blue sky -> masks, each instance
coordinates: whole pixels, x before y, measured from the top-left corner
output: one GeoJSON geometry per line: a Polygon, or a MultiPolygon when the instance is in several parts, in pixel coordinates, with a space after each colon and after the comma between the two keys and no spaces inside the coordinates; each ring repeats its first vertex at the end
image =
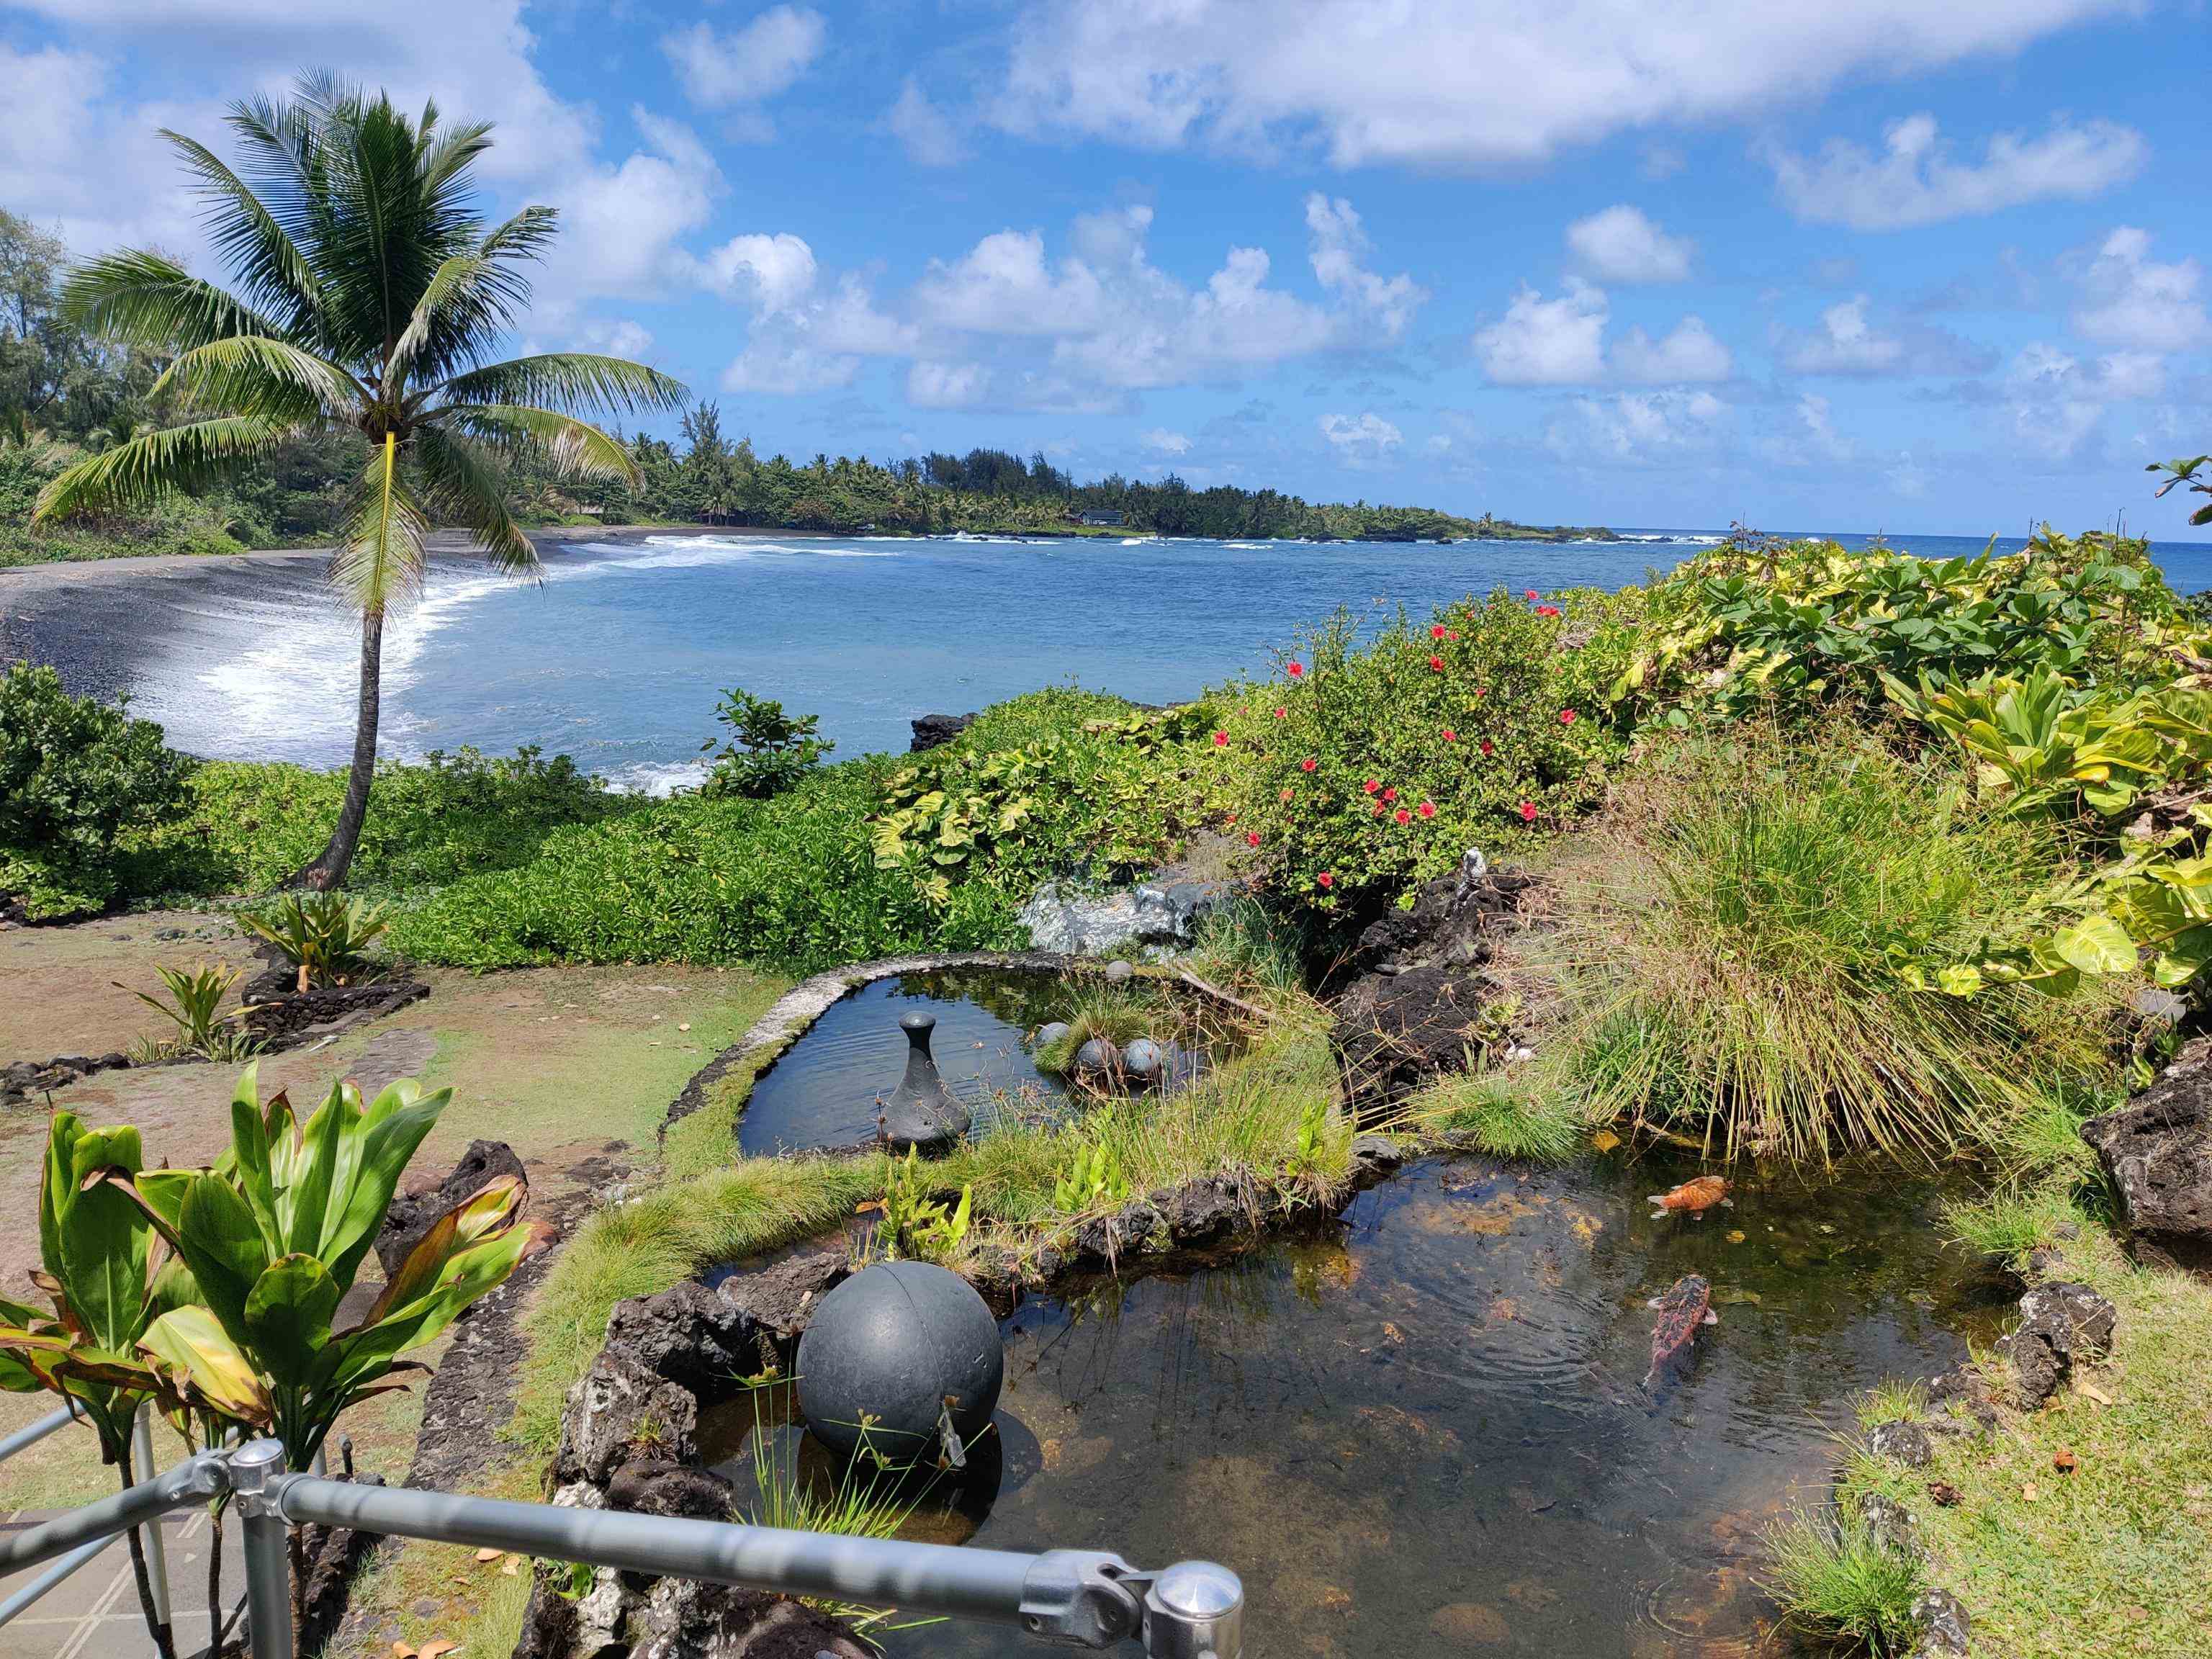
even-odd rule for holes
{"type": "Polygon", "coordinates": [[[701,7],[502,0],[0,0],[0,204],[57,226],[81,250],[145,240],[204,259],[191,207],[154,127],[217,137],[222,102],[319,64],[501,124],[491,193],[560,206],[569,231],[543,274],[529,343],[623,349],[680,375],[764,451],[891,455],[984,443],[1045,452],[1083,477],[1118,469],[1559,522],[1977,533],[2112,521],[2179,537],[2185,514],[2148,498],[2144,461],[2212,447],[2212,253],[2200,183],[2212,167],[2203,78],[2212,27],[2201,0],[2124,5],[2079,0],[1844,0],[1759,6],[1605,0],[1534,8],[1497,0],[1197,0],[701,7]]]}

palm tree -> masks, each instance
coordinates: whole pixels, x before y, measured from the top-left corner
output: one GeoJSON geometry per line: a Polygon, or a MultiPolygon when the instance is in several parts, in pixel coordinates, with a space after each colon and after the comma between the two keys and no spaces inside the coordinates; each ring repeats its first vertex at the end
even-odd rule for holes
{"type": "Polygon", "coordinates": [[[442,127],[434,104],[412,122],[388,100],[313,75],[290,100],[251,99],[231,106],[240,171],[196,141],[164,130],[204,196],[212,244],[234,278],[228,291],[155,252],[124,251],[89,262],[65,281],[61,307],[82,328],[173,358],[153,390],[177,397],[187,422],[137,433],[57,476],[40,495],[36,520],[112,509],[179,489],[199,489],[264,457],[288,438],[318,428],[349,426],[369,440],[368,464],[355,483],[330,575],[362,617],[358,720],[348,788],[327,848],[294,878],[318,889],[342,884],[359,842],[374,773],[382,633],[387,611],[420,587],[426,536],[434,520],[465,527],[500,570],[524,575],[538,569],[537,553],[505,504],[506,463],[534,456],[565,478],[638,477],[622,444],[578,416],[586,410],[671,409],[685,397],[678,382],[625,359],[570,352],[489,361],[530,300],[525,268],[553,239],[556,211],[533,205],[493,226],[475,213],[471,168],[490,143],[489,123],[442,127]]]}

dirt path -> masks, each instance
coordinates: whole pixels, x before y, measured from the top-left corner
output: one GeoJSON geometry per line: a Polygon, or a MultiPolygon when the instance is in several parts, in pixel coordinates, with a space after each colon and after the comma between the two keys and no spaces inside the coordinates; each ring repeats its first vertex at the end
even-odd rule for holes
{"type": "Polygon", "coordinates": [[[252,955],[243,935],[223,917],[192,912],[158,912],[110,918],[67,927],[13,927],[0,931],[0,1065],[19,1060],[43,1061],[62,1054],[98,1054],[127,1049],[135,1038],[155,1032],[165,1022],[133,995],[133,990],[160,991],[155,964],[179,965],[203,959],[252,967],[252,955]]]}
{"type": "MultiPolygon", "coordinates": [[[[324,1047],[271,1056],[260,1061],[264,1097],[283,1086],[305,1109],[343,1076],[372,1091],[401,1075],[455,1089],[454,1100],[410,1170],[410,1184],[441,1178],[473,1138],[504,1139],[521,1156],[532,1177],[533,1206],[564,1206],[586,1189],[600,1195],[623,1169],[653,1155],[653,1133],[670,1102],[708,1058],[736,1041],[787,984],[737,969],[579,966],[477,975],[430,969],[431,997],[324,1047]]],[[[154,940],[161,927],[222,925],[202,917],[135,917],[70,929],[34,929],[0,935],[0,973],[7,1039],[40,1054],[119,1047],[157,1018],[121,991],[104,1004],[91,999],[91,986],[151,980],[149,960],[220,939],[154,940]]],[[[53,1101],[99,1123],[131,1121],[143,1128],[149,1159],[183,1166],[208,1162],[228,1141],[228,1107],[239,1066],[200,1063],[99,1073],[56,1094],[53,1101]]],[[[42,1103],[0,1111],[0,1293],[22,1297],[39,1255],[34,1219],[46,1115],[42,1103]]],[[[98,1473],[74,1436],[60,1435],[8,1465],[6,1485],[13,1504],[68,1501],[99,1490],[98,1473]]],[[[418,1401],[386,1424],[365,1424],[364,1464],[398,1480],[405,1472],[418,1401]]],[[[34,1396],[0,1396],[0,1432],[43,1413],[48,1403],[34,1396]]]]}

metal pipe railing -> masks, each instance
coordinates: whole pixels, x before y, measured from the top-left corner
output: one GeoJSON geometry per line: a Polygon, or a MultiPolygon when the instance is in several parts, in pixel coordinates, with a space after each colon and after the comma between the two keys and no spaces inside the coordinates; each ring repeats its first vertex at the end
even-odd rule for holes
{"type": "Polygon", "coordinates": [[[4,1626],[55,1588],[99,1556],[114,1540],[113,1534],[82,1544],[55,1561],[46,1571],[0,1601],[0,1626],[4,1626]]]}
{"type": "Polygon", "coordinates": [[[147,1482],[0,1540],[0,1572],[36,1565],[157,1519],[165,1510],[230,1492],[243,1520],[251,1642],[254,1659],[294,1659],[287,1538],[292,1525],[315,1523],[626,1571],[900,1607],[911,1611],[1010,1623],[1038,1639],[1099,1649],[1137,1638],[1156,1659],[1241,1659],[1243,1589],[1234,1573],[1207,1562],[1184,1562],[1157,1572],[1140,1571],[1111,1553],[1056,1549],[1033,1554],[818,1534],[717,1522],[505,1501],[406,1488],[383,1488],[285,1472],[278,1443],[259,1439],[228,1450],[204,1451],[147,1482]]]}
{"type": "Polygon", "coordinates": [[[0,1462],[3,1462],[60,1429],[82,1419],[73,1407],[64,1406],[0,1439],[0,1462]]]}

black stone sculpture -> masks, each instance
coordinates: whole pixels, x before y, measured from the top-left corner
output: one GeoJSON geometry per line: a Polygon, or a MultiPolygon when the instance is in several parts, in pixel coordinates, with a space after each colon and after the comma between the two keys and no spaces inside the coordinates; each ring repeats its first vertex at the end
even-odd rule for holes
{"type": "Polygon", "coordinates": [[[959,1276],[933,1264],[901,1261],[877,1263],[844,1282],[823,1298],[800,1340],[796,1365],[801,1412],[817,1438],[848,1458],[863,1443],[892,1464],[960,1464],[991,1420],[1003,1382],[1003,1349],[996,1322],[979,1294],[959,1276]]]}
{"type": "Polygon", "coordinates": [[[936,1019],[925,1012],[906,1014],[899,1022],[910,1044],[903,1079],[881,1111],[880,1137],[895,1151],[915,1146],[927,1152],[945,1146],[964,1135],[971,1126],[971,1115],[946,1088],[934,1064],[929,1044],[936,1019]]]}

